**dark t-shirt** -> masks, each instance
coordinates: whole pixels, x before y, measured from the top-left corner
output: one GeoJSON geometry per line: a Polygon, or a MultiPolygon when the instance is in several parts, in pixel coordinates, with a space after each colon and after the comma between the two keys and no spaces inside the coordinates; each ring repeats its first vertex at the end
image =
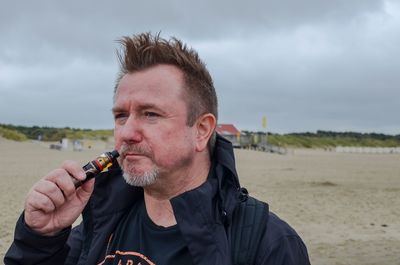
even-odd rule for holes
{"type": "Polygon", "coordinates": [[[110,240],[105,259],[101,264],[110,265],[135,265],[139,264],[144,265],[150,265],[154,264],[161,265],[189,265],[193,264],[190,254],[177,225],[167,228],[154,224],[147,214],[143,201],[138,207],[134,207],[121,221],[110,240]]]}

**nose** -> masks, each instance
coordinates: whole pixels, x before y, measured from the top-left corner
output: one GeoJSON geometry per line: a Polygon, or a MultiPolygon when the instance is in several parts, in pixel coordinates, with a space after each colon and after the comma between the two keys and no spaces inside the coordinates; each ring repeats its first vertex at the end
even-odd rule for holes
{"type": "Polygon", "coordinates": [[[142,141],[143,139],[143,131],[140,122],[140,120],[136,118],[135,117],[134,115],[130,115],[124,124],[116,126],[117,136],[121,142],[130,143],[138,143],[142,141]]]}

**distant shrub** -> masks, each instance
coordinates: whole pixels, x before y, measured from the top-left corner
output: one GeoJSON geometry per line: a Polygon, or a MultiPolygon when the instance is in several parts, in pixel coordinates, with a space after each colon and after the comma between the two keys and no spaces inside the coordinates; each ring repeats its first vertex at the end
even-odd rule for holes
{"type": "Polygon", "coordinates": [[[104,141],[108,141],[109,137],[107,136],[102,136],[101,135],[100,140],[104,141]]]}
{"type": "Polygon", "coordinates": [[[27,137],[23,134],[15,130],[8,129],[6,128],[0,127],[0,135],[5,138],[10,140],[19,141],[23,141],[27,140],[27,137]]]}

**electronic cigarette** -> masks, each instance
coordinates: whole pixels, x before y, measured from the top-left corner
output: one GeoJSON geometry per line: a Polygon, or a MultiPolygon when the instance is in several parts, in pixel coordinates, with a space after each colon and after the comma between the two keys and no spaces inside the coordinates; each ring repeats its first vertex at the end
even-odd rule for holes
{"type": "Polygon", "coordinates": [[[90,162],[83,166],[83,170],[84,170],[86,174],[86,178],[83,180],[72,179],[76,188],[80,187],[82,184],[91,179],[95,177],[104,170],[112,165],[115,161],[119,154],[117,150],[115,150],[111,152],[106,152],[102,154],[94,160],[90,162]]]}

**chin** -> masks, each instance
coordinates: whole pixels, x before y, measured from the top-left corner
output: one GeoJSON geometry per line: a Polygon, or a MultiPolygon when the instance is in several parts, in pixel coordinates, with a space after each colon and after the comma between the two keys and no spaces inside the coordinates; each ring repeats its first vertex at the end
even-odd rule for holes
{"type": "Polygon", "coordinates": [[[159,174],[157,169],[153,169],[153,170],[142,172],[127,171],[123,171],[123,176],[127,184],[138,187],[145,187],[153,184],[157,182],[159,174]]]}

